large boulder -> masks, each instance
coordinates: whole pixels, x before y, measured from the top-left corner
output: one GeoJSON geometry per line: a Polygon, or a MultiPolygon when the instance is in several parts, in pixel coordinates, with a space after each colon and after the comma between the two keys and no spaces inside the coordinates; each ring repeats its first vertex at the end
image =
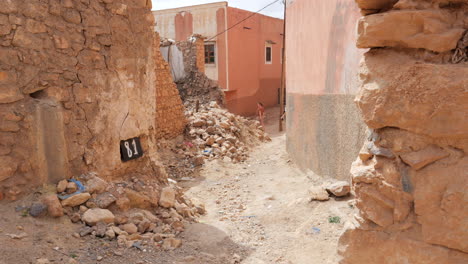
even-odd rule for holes
{"type": "Polygon", "coordinates": [[[110,211],[106,209],[97,208],[93,208],[88,210],[83,214],[82,219],[85,223],[92,226],[97,224],[97,223],[101,222],[109,224],[109,223],[113,223],[115,218],[114,214],[110,211]]]}

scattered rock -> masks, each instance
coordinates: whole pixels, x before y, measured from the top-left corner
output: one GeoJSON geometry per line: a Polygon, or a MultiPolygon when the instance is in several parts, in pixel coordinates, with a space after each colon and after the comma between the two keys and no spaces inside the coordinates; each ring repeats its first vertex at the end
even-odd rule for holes
{"type": "Polygon", "coordinates": [[[123,215],[117,215],[115,218],[115,223],[120,225],[124,224],[128,222],[128,217],[123,215]]]}
{"type": "Polygon", "coordinates": [[[142,233],[146,232],[149,228],[151,224],[151,222],[147,220],[145,220],[141,221],[138,225],[138,232],[142,233]]]}
{"type": "Polygon", "coordinates": [[[310,188],[308,192],[311,200],[325,201],[329,200],[329,195],[325,188],[317,186],[314,186],[310,188]]]}
{"type": "Polygon", "coordinates": [[[65,206],[74,207],[83,204],[91,198],[91,195],[88,193],[81,193],[72,196],[62,201],[62,206],[67,207],[65,206]]]}
{"type": "Polygon", "coordinates": [[[122,211],[126,211],[130,209],[131,207],[130,203],[130,199],[126,197],[122,197],[122,198],[117,199],[116,204],[118,208],[122,211]]]}
{"type": "Polygon", "coordinates": [[[102,179],[98,177],[93,177],[89,180],[88,180],[85,186],[87,191],[90,193],[101,193],[105,192],[108,186],[108,183],[102,179]]]}
{"type": "Polygon", "coordinates": [[[162,244],[163,249],[168,250],[172,250],[178,248],[182,245],[182,241],[179,239],[173,238],[172,237],[164,239],[163,246],[162,244]]]}
{"type": "Polygon", "coordinates": [[[345,181],[339,181],[327,186],[326,189],[327,191],[335,196],[340,197],[347,196],[350,192],[351,188],[349,183],[345,181]]]}
{"type": "Polygon", "coordinates": [[[175,192],[173,188],[169,187],[164,187],[166,188],[163,188],[159,202],[160,206],[167,208],[169,208],[174,207],[175,203],[175,192]]]}
{"type": "Polygon", "coordinates": [[[67,187],[68,183],[68,181],[66,180],[62,180],[57,184],[56,191],[57,189],[57,193],[61,193],[65,191],[67,187]]]}
{"type": "Polygon", "coordinates": [[[95,234],[97,237],[101,237],[101,238],[106,236],[107,229],[107,225],[106,224],[102,222],[98,222],[93,228],[94,232],[95,230],[95,234]]]}
{"type": "Polygon", "coordinates": [[[109,228],[106,232],[106,237],[110,240],[114,239],[115,237],[115,233],[113,229],[111,228],[109,228]]]}
{"type": "Polygon", "coordinates": [[[36,202],[32,204],[29,210],[29,214],[34,217],[38,217],[45,216],[47,213],[47,207],[45,204],[37,202],[36,202]]]}
{"type": "Polygon", "coordinates": [[[100,194],[94,199],[94,203],[98,206],[97,207],[104,209],[108,207],[117,200],[116,199],[111,193],[105,192],[105,193],[100,194]]]}
{"type": "Polygon", "coordinates": [[[19,234],[6,234],[6,236],[10,237],[12,239],[17,239],[19,240],[24,238],[28,236],[25,232],[23,232],[19,234]]]}
{"type": "Polygon", "coordinates": [[[115,218],[112,212],[106,209],[97,208],[93,208],[88,210],[82,215],[82,220],[89,225],[95,225],[99,222],[109,223],[113,223],[115,218]]]}
{"type": "Polygon", "coordinates": [[[138,228],[135,224],[131,223],[126,223],[128,224],[125,224],[121,226],[120,225],[120,229],[128,233],[129,234],[134,234],[138,232],[138,228]]]}
{"type": "Polygon", "coordinates": [[[80,213],[85,213],[88,209],[89,208],[83,205],[80,205],[79,209],[80,213]]]}
{"type": "Polygon", "coordinates": [[[125,189],[125,191],[126,195],[129,200],[129,206],[132,208],[140,208],[144,209],[151,208],[152,205],[151,200],[149,197],[139,192],[129,189],[125,189]]]}
{"type": "Polygon", "coordinates": [[[69,214],[69,219],[70,217],[71,222],[76,223],[80,221],[81,221],[81,216],[78,212],[74,212],[76,213],[69,214]]]}
{"type": "Polygon", "coordinates": [[[78,190],[78,188],[75,182],[68,182],[67,187],[66,189],[67,193],[71,194],[74,193],[78,190]]]}
{"type": "Polygon", "coordinates": [[[89,235],[93,232],[93,229],[91,227],[85,226],[81,228],[79,232],[79,235],[82,237],[89,235]]]}
{"type": "Polygon", "coordinates": [[[205,161],[204,162],[204,157],[200,155],[199,155],[197,156],[193,159],[193,162],[196,167],[197,166],[201,166],[203,165],[205,161]]]}
{"type": "Polygon", "coordinates": [[[59,217],[63,216],[64,213],[62,205],[59,200],[57,196],[53,194],[49,194],[51,195],[46,195],[42,198],[42,202],[47,206],[49,216],[55,217],[59,217]]]}

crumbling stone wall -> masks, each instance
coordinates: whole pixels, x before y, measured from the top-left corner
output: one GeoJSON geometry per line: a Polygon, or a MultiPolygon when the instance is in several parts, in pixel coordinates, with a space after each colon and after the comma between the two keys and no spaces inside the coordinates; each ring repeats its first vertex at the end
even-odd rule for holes
{"type": "Polygon", "coordinates": [[[113,178],[132,173],[153,174],[155,157],[150,153],[155,153],[154,149],[156,105],[155,56],[153,25],[153,19],[150,0],[2,0],[0,7],[0,192],[10,199],[15,199],[31,187],[92,171],[106,178],[113,178]],[[136,161],[122,162],[119,145],[119,141],[140,136],[145,155],[136,161]]]}
{"type": "Polygon", "coordinates": [[[156,54],[156,98],[157,102],[156,111],[157,134],[159,139],[160,138],[170,139],[182,134],[185,128],[187,122],[185,117],[183,104],[176,86],[171,75],[169,64],[163,58],[160,51],[160,38],[158,33],[154,33],[156,34],[155,40],[156,54]]]}
{"type": "Polygon", "coordinates": [[[360,70],[361,88],[356,100],[363,118],[369,129],[368,138],[351,170],[353,185],[356,196],[356,205],[359,210],[355,227],[346,231],[340,241],[340,252],[344,258],[341,263],[428,263],[468,263],[468,158],[466,154],[468,150],[468,64],[466,56],[468,41],[468,1],[442,0],[425,1],[421,0],[356,0],[364,14],[371,14],[361,18],[358,27],[358,47],[371,49],[364,56],[360,70]]]}
{"type": "Polygon", "coordinates": [[[224,97],[224,93],[216,81],[209,79],[204,73],[205,64],[204,61],[204,41],[202,37],[195,34],[186,41],[178,42],[176,44],[183,54],[184,64],[184,68],[187,76],[184,79],[177,81],[177,86],[183,101],[189,105],[194,105],[197,101],[201,104],[207,104],[212,101],[216,101],[220,105],[224,105],[225,101],[224,97]]]}

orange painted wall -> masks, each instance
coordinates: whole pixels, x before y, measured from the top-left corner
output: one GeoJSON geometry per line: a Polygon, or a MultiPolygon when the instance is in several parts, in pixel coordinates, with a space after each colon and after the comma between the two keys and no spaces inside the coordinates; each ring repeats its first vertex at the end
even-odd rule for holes
{"type": "MultiPolygon", "coordinates": [[[[216,60],[218,71],[218,85],[224,89],[228,89],[227,80],[227,66],[226,62],[227,58],[227,39],[225,34],[222,34],[216,37],[217,49],[217,62],[216,60]]],[[[226,15],[225,8],[219,8],[216,13],[217,27],[217,32],[223,32],[226,28],[226,15]]]]}
{"type": "MultiPolygon", "coordinates": [[[[258,14],[248,19],[228,32],[228,68],[229,89],[226,93],[226,100],[228,109],[232,112],[242,115],[251,115],[255,114],[256,108],[256,102],[261,102],[267,107],[276,105],[278,102],[278,92],[281,82],[281,57],[283,25],[283,20],[265,16],[258,14]],[[265,45],[267,40],[274,41],[272,53],[272,64],[265,64],[265,45]]],[[[235,8],[227,7],[228,12],[228,28],[252,14],[251,12],[235,8]]]]}
{"type": "Polygon", "coordinates": [[[183,12],[185,13],[180,13],[175,16],[175,19],[174,24],[175,22],[176,41],[184,41],[193,34],[193,17],[191,13],[189,12],[183,12]]]}

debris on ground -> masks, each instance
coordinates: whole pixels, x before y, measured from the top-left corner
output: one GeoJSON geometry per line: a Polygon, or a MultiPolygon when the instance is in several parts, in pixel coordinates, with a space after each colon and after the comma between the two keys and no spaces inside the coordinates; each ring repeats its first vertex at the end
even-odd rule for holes
{"type": "MultiPolygon", "coordinates": [[[[196,221],[196,218],[205,213],[204,205],[197,202],[193,203],[183,195],[177,186],[172,183],[161,189],[161,182],[154,179],[144,179],[134,177],[126,181],[112,182],[107,182],[93,173],[81,175],[78,179],[64,180],[59,182],[56,187],[57,194],[45,193],[27,209],[30,215],[34,217],[42,217],[48,214],[51,217],[59,217],[65,214],[75,223],[82,223],[83,225],[73,236],[78,237],[91,236],[108,240],[116,240],[118,245],[123,248],[134,247],[144,251],[148,247],[155,247],[170,250],[180,247],[182,240],[176,238],[185,228],[186,224],[196,221]]],[[[23,239],[27,233],[17,234],[6,234],[13,239],[23,239]]]]}
{"type": "Polygon", "coordinates": [[[321,186],[314,186],[310,187],[308,193],[310,201],[326,201],[330,199],[330,196],[333,196],[339,198],[348,196],[350,194],[351,190],[350,184],[346,181],[339,181],[335,182],[322,184],[321,186]]]}
{"type": "Polygon", "coordinates": [[[198,106],[198,110],[194,107],[187,106],[186,116],[188,121],[185,135],[171,141],[162,141],[157,145],[162,152],[170,150],[166,155],[160,154],[170,178],[178,180],[189,180],[194,176],[194,172],[208,160],[218,159],[228,163],[237,163],[245,161],[248,157],[252,147],[256,146],[263,142],[271,141],[270,137],[266,134],[258,121],[239,116],[231,113],[217,104],[215,101],[210,103],[198,106]]]}
{"type": "Polygon", "coordinates": [[[341,181],[330,184],[326,187],[326,191],[333,195],[337,197],[343,197],[349,195],[351,190],[351,186],[350,186],[349,182],[345,181],[341,181]]]}
{"type": "Polygon", "coordinates": [[[203,107],[197,111],[192,110],[187,113],[189,122],[188,127],[188,136],[192,139],[192,143],[200,149],[202,155],[208,158],[227,158],[227,160],[236,163],[247,160],[249,151],[249,147],[256,145],[261,142],[271,140],[265,133],[257,120],[249,120],[243,117],[235,115],[220,107],[215,102],[211,102],[208,107],[203,107]]]}

